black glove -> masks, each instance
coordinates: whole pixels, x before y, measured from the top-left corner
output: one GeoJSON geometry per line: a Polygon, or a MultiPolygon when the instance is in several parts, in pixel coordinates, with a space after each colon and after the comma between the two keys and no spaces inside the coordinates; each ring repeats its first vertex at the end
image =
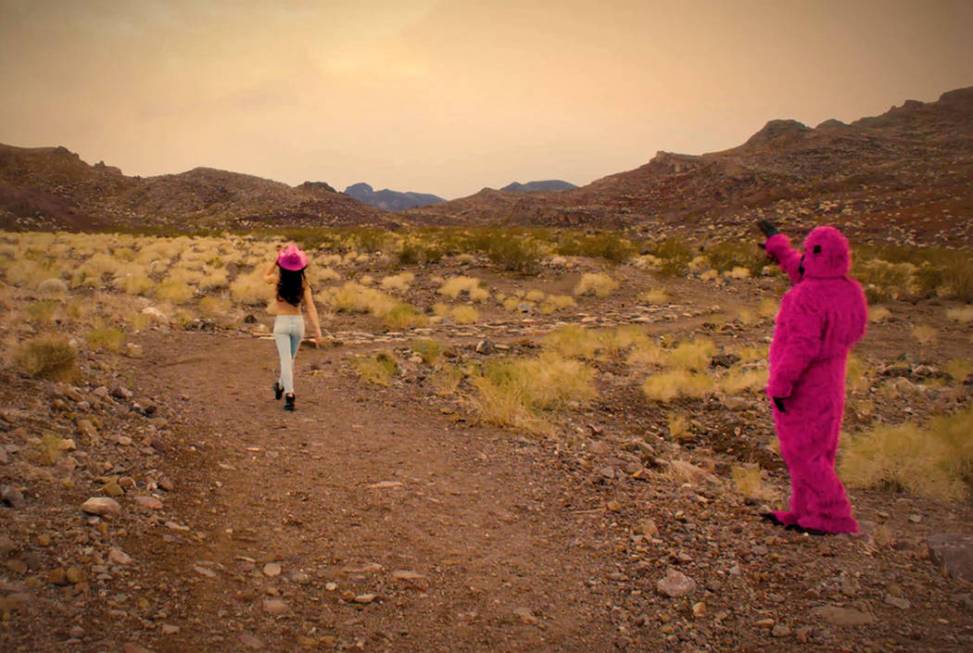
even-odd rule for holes
{"type": "Polygon", "coordinates": [[[784,405],[784,397],[773,397],[772,399],[779,412],[783,413],[787,412],[784,405]]]}
{"type": "Polygon", "coordinates": [[[770,237],[779,233],[778,229],[776,227],[773,223],[768,220],[761,220],[757,222],[757,226],[766,238],[771,238],[770,237]]]}

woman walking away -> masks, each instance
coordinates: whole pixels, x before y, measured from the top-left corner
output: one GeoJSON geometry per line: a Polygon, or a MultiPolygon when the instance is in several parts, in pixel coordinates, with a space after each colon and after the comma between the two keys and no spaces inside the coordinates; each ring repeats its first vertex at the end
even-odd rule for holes
{"type": "Polygon", "coordinates": [[[280,376],[273,386],[276,400],[285,398],[284,410],[295,411],[294,372],[294,361],[305,330],[301,307],[306,307],[315,335],[313,341],[316,347],[322,336],[311,287],[304,276],[309,259],[294,243],[290,243],[279,252],[275,262],[266,270],[265,279],[269,284],[276,284],[276,303],[273,311],[276,316],[273,333],[280,359],[280,376]]]}
{"type": "Polygon", "coordinates": [[[773,404],[773,414],[781,452],[791,477],[790,510],[765,514],[765,519],[789,529],[818,535],[857,532],[858,526],[845,490],[834,469],[845,400],[846,361],[850,350],[864,336],[867,319],[867,303],[861,287],[850,275],[851,251],[848,241],[838,229],[828,226],[815,227],[805,239],[802,253],[792,249],[788,237],[779,233],[772,223],[763,220],[758,224],[767,239],[763,246],[767,253],[789,276],[792,286],[782,298],[769,355],[770,374],[767,393],[773,404]]]}

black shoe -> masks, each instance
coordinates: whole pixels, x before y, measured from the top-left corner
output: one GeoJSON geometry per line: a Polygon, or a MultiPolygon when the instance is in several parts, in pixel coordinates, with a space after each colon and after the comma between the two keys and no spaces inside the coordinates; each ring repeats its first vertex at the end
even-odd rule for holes
{"type": "Polygon", "coordinates": [[[291,412],[295,411],[295,402],[296,398],[294,394],[290,394],[285,397],[285,402],[284,409],[291,412]]]}
{"type": "Polygon", "coordinates": [[[273,385],[273,389],[276,400],[280,400],[284,393],[284,389],[279,382],[275,381],[273,385]]]}
{"type": "Polygon", "coordinates": [[[825,531],[819,530],[819,529],[803,527],[798,524],[792,524],[785,527],[785,530],[799,532],[797,533],[806,534],[814,536],[826,536],[832,534],[825,531]]]}
{"type": "Polygon", "coordinates": [[[761,519],[772,524],[776,526],[785,526],[784,522],[778,519],[775,513],[771,512],[766,512],[759,515],[761,519]]]}

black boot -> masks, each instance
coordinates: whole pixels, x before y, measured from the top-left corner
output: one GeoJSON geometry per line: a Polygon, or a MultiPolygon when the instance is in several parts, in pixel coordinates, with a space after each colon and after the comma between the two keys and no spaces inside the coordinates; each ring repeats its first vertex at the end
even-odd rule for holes
{"type": "Polygon", "coordinates": [[[295,402],[296,398],[294,394],[289,394],[285,396],[285,402],[284,409],[291,412],[295,411],[295,402]]]}
{"type": "Polygon", "coordinates": [[[273,389],[276,400],[280,400],[284,393],[284,389],[282,385],[276,380],[273,385],[273,389]]]}

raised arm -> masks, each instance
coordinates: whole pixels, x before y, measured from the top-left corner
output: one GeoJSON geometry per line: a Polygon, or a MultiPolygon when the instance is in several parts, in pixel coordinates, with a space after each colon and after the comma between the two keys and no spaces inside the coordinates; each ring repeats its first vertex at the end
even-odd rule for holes
{"type": "Polygon", "coordinates": [[[756,224],[767,240],[759,246],[766,251],[769,257],[779,264],[782,269],[788,276],[792,285],[797,284],[801,279],[800,267],[801,255],[791,247],[789,238],[779,232],[774,224],[767,220],[761,220],[756,224]]]}
{"type": "Polygon", "coordinates": [[[278,280],[278,267],[277,263],[275,259],[269,266],[265,271],[264,278],[265,282],[270,285],[275,285],[278,280]]]}

